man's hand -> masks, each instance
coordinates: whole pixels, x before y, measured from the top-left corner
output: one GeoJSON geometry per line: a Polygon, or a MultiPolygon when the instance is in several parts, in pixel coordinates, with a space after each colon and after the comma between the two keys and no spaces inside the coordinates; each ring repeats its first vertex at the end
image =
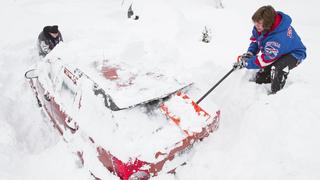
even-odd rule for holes
{"type": "Polygon", "coordinates": [[[233,64],[234,69],[241,69],[245,67],[246,67],[246,61],[240,60],[236,62],[233,64]]]}
{"type": "Polygon", "coordinates": [[[243,59],[247,59],[246,60],[252,57],[253,57],[253,53],[249,51],[241,55],[242,60],[243,59]]]}
{"type": "Polygon", "coordinates": [[[241,69],[245,67],[246,67],[247,63],[247,60],[252,57],[253,57],[253,53],[249,52],[247,52],[243,54],[239,56],[238,55],[237,62],[234,63],[233,67],[237,69],[241,69]]]}

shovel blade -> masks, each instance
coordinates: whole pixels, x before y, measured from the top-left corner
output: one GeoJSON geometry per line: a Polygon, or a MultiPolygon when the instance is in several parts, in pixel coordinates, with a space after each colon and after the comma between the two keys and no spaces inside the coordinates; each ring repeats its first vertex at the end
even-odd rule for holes
{"type": "Polygon", "coordinates": [[[171,97],[171,99],[164,103],[160,106],[161,111],[170,119],[170,121],[180,127],[186,135],[192,135],[195,133],[199,133],[211,123],[212,123],[213,118],[211,118],[211,115],[204,110],[197,104],[185,94],[181,92],[177,92],[176,94],[171,97]]]}

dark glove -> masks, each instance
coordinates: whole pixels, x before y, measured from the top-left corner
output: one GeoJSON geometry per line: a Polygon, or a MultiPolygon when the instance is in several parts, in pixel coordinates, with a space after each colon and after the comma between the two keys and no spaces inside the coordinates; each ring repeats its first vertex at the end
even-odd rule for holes
{"type": "Polygon", "coordinates": [[[245,67],[246,67],[247,63],[247,60],[252,57],[253,57],[253,53],[249,52],[247,52],[239,56],[238,57],[237,61],[238,62],[234,63],[234,68],[241,69],[245,67]]]}
{"type": "Polygon", "coordinates": [[[253,53],[249,51],[241,55],[241,59],[246,59],[247,60],[252,57],[253,57],[253,53]]]}

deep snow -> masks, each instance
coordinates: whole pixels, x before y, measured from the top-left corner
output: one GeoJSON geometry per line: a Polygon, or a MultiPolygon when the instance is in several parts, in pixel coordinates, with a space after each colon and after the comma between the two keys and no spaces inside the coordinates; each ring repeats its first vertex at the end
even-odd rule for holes
{"type": "MultiPolygon", "coordinates": [[[[233,73],[200,104],[207,112],[218,106],[222,112],[221,124],[219,130],[193,148],[186,166],[179,168],[176,175],[161,175],[159,179],[320,179],[320,143],[319,139],[320,117],[318,105],[320,88],[317,71],[320,66],[318,48],[320,25],[317,13],[317,1],[255,1],[251,0],[234,2],[227,0],[223,1],[224,9],[216,9],[214,0],[182,1],[158,0],[154,1],[140,0],[134,1],[134,9],[141,18],[137,21],[126,19],[127,1],[122,5],[120,0],[64,1],[11,0],[0,2],[0,20],[1,24],[0,61],[0,179],[87,179],[92,178],[87,171],[78,167],[74,156],[50,123],[43,119],[38,109],[33,95],[23,75],[25,71],[33,67],[38,60],[35,45],[38,34],[45,25],[58,24],[70,52],[68,57],[77,58],[81,64],[85,64],[85,58],[106,58],[125,61],[152,69],[156,69],[172,76],[190,79],[195,84],[189,95],[196,100],[224,75],[228,72],[236,56],[246,50],[252,26],[251,15],[260,5],[271,4],[277,9],[287,13],[293,18],[293,24],[308,49],[308,57],[301,65],[290,73],[288,81],[283,90],[274,95],[267,96],[268,85],[258,85],[248,81],[255,72],[243,70],[233,73]],[[212,41],[207,45],[199,40],[205,25],[212,30],[212,41]]],[[[116,177],[110,174],[110,179],[116,177]]]]}

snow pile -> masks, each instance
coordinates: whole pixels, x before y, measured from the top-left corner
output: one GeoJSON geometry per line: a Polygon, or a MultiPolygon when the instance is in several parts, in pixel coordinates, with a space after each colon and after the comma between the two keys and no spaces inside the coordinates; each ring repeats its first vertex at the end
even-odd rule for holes
{"type": "MultiPolygon", "coordinates": [[[[246,50],[252,26],[250,18],[253,12],[261,5],[272,4],[275,8],[285,12],[292,16],[294,26],[308,49],[308,56],[305,62],[291,72],[287,83],[283,90],[272,96],[265,95],[270,85],[259,85],[247,81],[254,75],[254,71],[241,70],[233,73],[200,104],[208,113],[215,109],[216,103],[221,111],[221,122],[220,129],[207,139],[193,147],[186,165],[178,169],[176,175],[161,175],[159,179],[308,179],[319,179],[320,158],[319,123],[320,115],[318,109],[320,87],[317,73],[320,66],[318,46],[319,38],[316,34],[320,31],[318,16],[314,13],[317,9],[317,1],[257,1],[249,0],[245,2],[223,1],[224,9],[215,9],[215,1],[207,0],[193,1],[137,0],[132,7],[140,17],[138,21],[126,19],[127,5],[122,5],[118,0],[68,1],[49,1],[23,0],[1,2],[0,13],[2,39],[0,43],[0,133],[0,179],[40,179],[44,176],[48,179],[90,179],[86,169],[78,168],[72,155],[64,143],[48,121],[41,116],[32,93],[22,75],[38,60],[35,48],[35,39],[45,25],[58,24],[64,38],[68,51],[62,59],[76,60],[82,67],[92,68],[88,62],[93,59],[97,60],[106,59],[119,60],[139,66],[154,69],[177,78],[186,78],[195,83],[194,88],[190,90],[190,97],[196,100],[224,75],[230,68],[236,56],[246,50]],[[210,43],[201,43],[201,36],[204,26],[212,30],[212,39],[210,43]]],[[[132,134],[143,135],[135,131],[127,130],[132,134]]],[[[131,123],[140,123],[138,117],[131,123]]]]}

